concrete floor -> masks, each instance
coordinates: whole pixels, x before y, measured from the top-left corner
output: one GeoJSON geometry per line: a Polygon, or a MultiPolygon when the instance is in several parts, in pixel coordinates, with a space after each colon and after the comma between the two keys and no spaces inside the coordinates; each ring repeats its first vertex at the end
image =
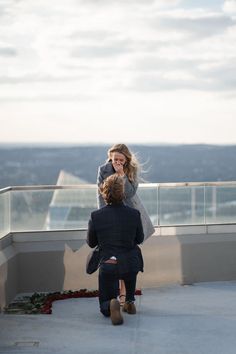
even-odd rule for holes
{"type": "Polygon", "coordinates": [[[105,318],[99,313],[97,298],[85,299],[71,299],[54,302],[52,315],[0,315],[0,352],[5,354],[12,353],[37,354],[41,353],[74,354],[82,353],[105,354],[125,353],[185,354],[236,354],[236,282],[215,282],[213,283],[199,283],[192,286],[169,285],[153,289],[143,289],[143,296],[136,296],[136,302],[138,313],[134,315],[124,314],[124,324],[120,326],[112,326],[109,319],[105,318]]]}

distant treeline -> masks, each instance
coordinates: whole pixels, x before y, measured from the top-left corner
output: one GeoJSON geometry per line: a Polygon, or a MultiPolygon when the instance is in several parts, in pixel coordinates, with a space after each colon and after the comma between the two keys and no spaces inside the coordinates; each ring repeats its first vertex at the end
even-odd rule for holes
{"type": "MultiPolygon", "coordinates": [[[[32,147],[0,146],[0,188],[17,185],[40,185],[47,184],[51,185],[56,184],[59,173],[62,169],[79,177],[91,183],[96,183],[97,167],[106,161],[108,146],[95,145],[89,146],[84,146],[66,147],[68,146],[54,147],[41,146],[39,147],[32,147]]],[[[143,177],[145,181],[150,182],[220,181],[228,181],[236,180],[236,146],[194,145],[129,145],[130,149],[136,153],[142,165],[144,172],[143,177]]]]}

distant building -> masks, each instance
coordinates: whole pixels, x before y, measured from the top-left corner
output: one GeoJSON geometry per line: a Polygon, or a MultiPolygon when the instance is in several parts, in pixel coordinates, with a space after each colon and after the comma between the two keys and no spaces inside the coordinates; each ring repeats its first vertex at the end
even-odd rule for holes
{"type": "Polygon", "coordinates": [[[51,202],[49,206],[49,211],[46,220],[46,229],[50,230],[61,229],[69,229],[86,228],[91,211],[97,209],[96,196],[96,189],[88,187],[88,182],[63,170],[61,170],[58,177],[57,185],[84,185],[84,188],[78,189],[70,189],[58,190],[54,191],[53,196],[51,202]]]}
{"type": "MultiPolygon", "coordinates": [[[[91,185],[86,181],[63,170],[61,170],[58,177],[57,184],[55,185],[81,185],[82,188],[78,189],[63,189],[54,191],[49,207],[49,210],[46,219],[46,230],[69,229],[87,228],[89,218],[91,211],[97,209],[97,199],[96,195],[97,191],[96,188],[91,188],[91,185]]],[[[145,189],[139,188],[138,192],[154,224],[157,224],[157,189],[154,187],[145,189]]]]}

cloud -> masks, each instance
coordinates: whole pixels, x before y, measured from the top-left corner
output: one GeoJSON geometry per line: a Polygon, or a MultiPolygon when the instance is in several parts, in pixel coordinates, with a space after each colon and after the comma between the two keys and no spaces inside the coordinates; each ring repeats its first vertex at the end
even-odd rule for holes
{"type": "Polygon", "coordinates": [[[234,0],[228,0],[224,1],[223,7],[223,11],[224,11],[229,14],[235,14],[236,16],[236,1],[234,0]]]}
{"type": "Polygon", "coordinates": [[[82,38],[87,41],[95,41],[95,40],[99,41],[110,40],[119,35],[119,32],[111,30],[112,29],[102,30],[85,30],[81,29],[71,33],[68,35],[68,39],[71,40],[71,39],[75,41],[79,40],[82,38]]]}
{"type": "Polygon", "coordinates": [[[156,14],[156,19],[155,17],[150,21],[150,25],[158,30],[170,30],[175,31],[181,33],[185,35],[185,40],[191,40],[194,38],[205,38],[217,35],[222,33],[229,27],[235,24],[234,20],[226,14],[210,12],[208,13],[202,10],[175,10],[175,11],[163,13],[156,14]]]}
{"type": "Polygon", "coordinates": [[[29,88],[31,84],[37,97],[52,97],[50,91],[54,85],[60,86],[60,92],[56,92],[55,97],[73,95],[74,90],[89,96],[125,90],[142,91],[179,90],[183,89],[217,91],[236,89],[234,77],[234,59],[236,55],[235,43],[236,31],[236,20],[228,13],[233,11],[233,1],[225,1],[223,9],[213,10],[206,1],[206,7],[199,7],[184,8],[186,1],[170,0],[90,0],[58,0],[57,7],[44,0],[35,2],[11,2],[10,7],[6,2],[2,9],[6,11],[0,26],[0,78],[2,87],[7,85],[8,95],[14,91],[14,98],[20,86],[19,98],[23,95],[29,96],[29,88]],[[12,14],[9,22],[9,13],[12,14]],[[224,69],[227,74],[223,75],[224,69]]]}
{"type": "Polygon", "coordinates": [[[177,5],[183,1],[181,0],[79,0],[80,3],[85,4],[89,4],[87,3],[97,6],[107,6],[120,5],[130,7],[128,6],[137,5],[142,5],[146,7],[149,6],[154,6],[159,8],[168,7],[172,7],[177,5]]]}
{"type": "Polygon", "coordinates": [[[201,66],[198,61],[179,63],[179,66],[172,63],[166,64],[167,69],[165,70],[156,71],[136,74],[134,80],[128,89],[147,92],[181,90],[196,90],[206,92],[206,91],[213,92],[235,91],[236,85],[236,67],[235,60],[230,60],[223,63],[221,62],[203,61],[201,66]]]}
{"type": "Polygon", "coordinates": [[[35,94],[27,95],[20,95],[14,96],[6,95],[3,97],[0,96],[0,102],[52,102],[73,102],[90,101],[93,99],[91,95],[75,94],[76,93],[67,94],[63,93],[63,94],[39,94],[33,95],[35,94]]]}
{"type": "Polygon", "coordinates": [[[0,46],[0,56],[7,57],[13,57],[17,55],[17,50],[15,48],[5,47],[6,48],[2,47],[2,49],[0,46]]]}
{"type": "Polygon", "coordinates": [[[211,89],[212,90],[220,91],[235,90],[236,86],[236,67],[235,60],[231,59],[226,62],[210,67],[208,67],[204,70],[199,71],[199,76],[207,78],[207,80],[212,82],[211,89]]]}
{"type": "Polygon", "coordinates": [[[9,76],[5,75],[6,76],[0,76],[0,85],[3,84],[10,84],[29,83],[55,83],[59,82],[63,83],[68,82],[78,81],[85,78],[86,77],[82,75],[78,76],[59,76],[61,75],[53,76],[49,76],[35,75],[34,73],[30,75],[9,76]]]}
{"type": "Polygon", "coordinates": [[[14,0],[1,0],[0,5],[0,16],[3,16],[8,15],[12,7],[13,5],[14,7],[14,0]]]}
{"type": "Polygon", "coordinates": [[[121,55],[131,51],[132,49],[131,41],[125,40],[121,40],[119,41],[115,40],[107,43],[98,44],[94,43],[93,45],[82,45],[77,47],[79,48],[74,48],[71,53],[72,57],[81,57],[90,58],[95,60],[100,57],[107,57],[121,55]]]}

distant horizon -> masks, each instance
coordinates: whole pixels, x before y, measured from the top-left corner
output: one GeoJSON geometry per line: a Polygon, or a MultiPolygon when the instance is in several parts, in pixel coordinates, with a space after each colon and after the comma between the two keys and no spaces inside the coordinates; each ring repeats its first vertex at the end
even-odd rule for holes
{"type": "MultiPolygon", "coordinates": [[[[1,189],[9,186],[38,185],[56,185],[60,171],[63,170],[91,183],[96,183],[97,171],[99,166],[105,162],[107,155],[108,145],[42,145],[10,145],[0,146],[1,169],[0,182],[1,189]]],[[[236,181],[236,146],[194,144],[190,145],[183,144],[181,145],[143,145],[129,145],[129,147],[137,156],[142,168],[142,176],[145,182],[155,183],[198,182],[236,181]]]]}
{"type": "MultiPolygon", "coordinates": [[[[88,142],[80,143],[58,142],[23,142],[8,142],[4,143],[0,143],[0,148],[9,146],[12,147],[63,147],[61,146],[70,147],[75,147],[80,146],[84,147],[95,146],[111,146],[115,143],[88,142]]],[[[199,143],[179,143],[163,142],[165,143],[159,142],[148,143],[140,142],[133,142],[127,143],[123,142],[128,146],[182,146],[236,146],[236,143],[199,143]]],[[[114,142],[117,143],[124,143],[121,141],[117,141],[119,142],[114,142]]]]}

